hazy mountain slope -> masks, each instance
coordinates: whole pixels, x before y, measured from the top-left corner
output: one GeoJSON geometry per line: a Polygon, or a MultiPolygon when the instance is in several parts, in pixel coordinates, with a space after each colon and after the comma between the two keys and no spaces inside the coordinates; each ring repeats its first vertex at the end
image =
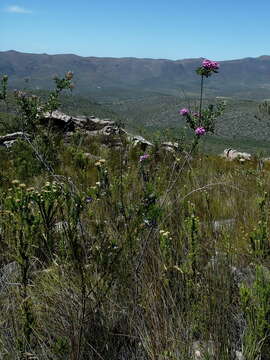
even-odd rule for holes
{"type": "MultiPolygon", "coordinates": [[[[0,52],[0,74],[8,74],[10,78],[10,84],[14,87],[22,87],[26,85],[25,78],[29,79],[28,87],[35,88],[50,88],[52,84],[52,76],[61,75],[70,70],[74,71],[75,75],[76,93],[90,93],[98,98],[137,97],[143,92],[157,92],[171,94],[178,94],[183,90],[190,93],[198,92],[198,78],[193,71],[200,65],[201,59],[188,59],[176,61],[161,59],[113,58],[81,57],[73,54],[55,55],[22,53],[13,51],[0,52]]],[[[220,75],[211,77],[207,83],[207,91],[208,95],[234,96],[248,98],[265,98],[270,97],[270,56],[262,56],[258,58],[248,58],[221,62],[220,75]]]]}

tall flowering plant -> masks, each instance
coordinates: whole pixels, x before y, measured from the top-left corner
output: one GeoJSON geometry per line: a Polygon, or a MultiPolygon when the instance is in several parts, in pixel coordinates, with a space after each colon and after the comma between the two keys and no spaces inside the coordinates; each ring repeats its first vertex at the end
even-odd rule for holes
{"type": "Polygon", "coordinates": [[[214,73],[218,73],[219,67],[220,67],[219,63],[211,60],[205,59],[202,63],[200,67],[196,70],[197,74],[203,76],[208,77],[212,75],[214,73]]]}
{"type": "Polygon", "coordinates": [[[178,112],[187,119],[186,121],[191,129],[193,130],[196,138],[196,144],[199,138],[209,132],[214,133],[215,127],[215,119],[223,113],[225,106],[224,101],[223,103],[219,103],[215,106],[211,104],[207,108],[203,109],[203,98],[204,78],[208,78],[213,74],[217,74],[220,66],[218,62],[206,59],[205,58],[202,62],[201,66],[196,69],[196,73],[201,77],[199,112],[191,112],[188,108],[183,108],[178,112]]]}

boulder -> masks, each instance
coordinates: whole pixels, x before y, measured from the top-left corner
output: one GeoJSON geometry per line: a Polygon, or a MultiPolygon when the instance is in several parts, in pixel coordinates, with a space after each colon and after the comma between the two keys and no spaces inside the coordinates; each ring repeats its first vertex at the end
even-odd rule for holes
{"type": "Polygon", "coordinates": [[[7,134],[3,136],[0,136],[0,146],[5,146],[6,148],[10,148],[16,141],[16,140],[20,138],[24,138],[30,136],[26,133],[22,132],[14,132],[16,133],[7,134]]]}
{"type": "Polygon", "coordinates": [[[225,158],[230,161],[237,160],[238,160],[241,162],[250,161],[252,157],[252,155],[248,153],[244,152],[240,152],[234,149],[230,148],[227,149],[226,148],[221,156],[225,158]]]}
{"type": "Polygon", "coordinates": [[[235,224],[235,219],[233,218],[228,218],[230,219],[214,220],[212,223],[212,225],[214,232],[221,232],[223,230],[228,230],[232,229],[235,224]]]}
{"type": "Polygon", "coordinates": [[[67,115],[60,111],[56,110],[52,112],[46,112],[41,115],[40,115],[39,119],[41,123],[50,124],[55,127],[63,131],[74,131],[75,129],[75,124],[73,120],[72,116],[67,115]]]}
{"type": "Polygon", "coordinates": [[[152,147],[153,145],[153,144],[141,136],[139,135],[134,136],[130,134],[127,134],[127,136],[128,140],[132,143],[134,147],[138,147],[139,148],[143,151],[144,151],[148,148],[146,147],[152,147]]]}
{"type": "Polygon", "coordinates": [[[161,144],[161,148],[165,150],[166,151],[170,152],[174,152],[178,150],[179,149],[179,145],[176,141],[175,143],[169,142],[164,142],[161,144]]]}

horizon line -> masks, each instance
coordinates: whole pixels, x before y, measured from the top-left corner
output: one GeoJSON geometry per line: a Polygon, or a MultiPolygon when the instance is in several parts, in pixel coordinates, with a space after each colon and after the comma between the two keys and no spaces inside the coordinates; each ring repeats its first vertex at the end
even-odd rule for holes
{"type": "MultiPolygon", "coordinates": [[[[113,56],[101,56],[87,55],[89,56],[74,54],[76,53],[48,53],[44,52],[40,53],[34,52],[25,52],[12,49],[8,49],[10,50],[0,50],[0,52],[14,52],[23,54],[34,55],[40,55],[55,56],[66,55],[66,56],[70,55],[84,58],[88,58],[119,59],[129,59],[150,60],[158,60],[175,61],[179,61],[194,60],[209,59],[206,57],[190,57],[178,59],[173,59],[157,57],[145,57],[125,56],[121,56],[117,57],[113,56]]],[[[264,55],[254,56],[249,56],[241,58],[234,58],[222,60],[216,60],[220,62],[230,61],[234,61],[248,59],[256,59],[266,57],[270,57],[270,55],[262,54],[264,55]]]]}

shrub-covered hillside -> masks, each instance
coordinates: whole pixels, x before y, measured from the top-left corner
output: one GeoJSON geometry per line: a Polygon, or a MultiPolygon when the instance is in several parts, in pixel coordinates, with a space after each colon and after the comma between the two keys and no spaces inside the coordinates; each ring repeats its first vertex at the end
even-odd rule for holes
{"type": "MultiPolygon", "coordinates": [[[[135,145],[117,125],[109,143],[104,140],[105,134],[92,135],[84,129],[63,131],[52,124],[52,114],[59,106],[59,95],[65,89],[70,88],[73,74],[67,73],[64,79],[56,78],[56,88],[43,102],[39,97],[17,92],[15,97],[19,115],[11,109],[10,121],[21,131],[21,137],[8,147],[0,146],[0,238],[2,250],[0,260],[0,357],[4,359],[106,359],[167,360],[190,359],[249,360],[270,358],[270,313],[269,232],[270,166],[258,160],[229,162],[217,156],[201,154],[197,146],[205,134],[215,130],[215,120],[223,111],[222,107],[203,107],[202,100],[197,114],[184,107],[180,112],[190,129],[193,138],[172,151],[163,150],[157,140],[153,147],[144,148],[135,145]]],[[[218,63],[204,63],[197,71],[202,79],[216,72],[218,63]]],[[[1,97],[5,103],[7,79],[3,77],[1,97]]]]}

